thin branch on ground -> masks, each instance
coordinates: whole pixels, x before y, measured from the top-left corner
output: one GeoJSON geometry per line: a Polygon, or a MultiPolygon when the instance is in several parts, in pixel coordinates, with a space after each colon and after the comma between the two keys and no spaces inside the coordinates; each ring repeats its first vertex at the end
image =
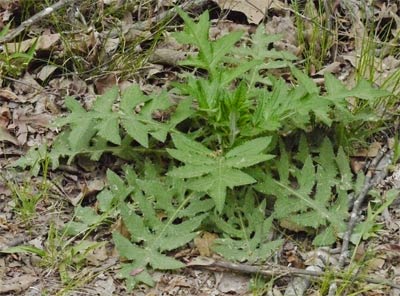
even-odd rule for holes
{"type": "MultiPolygon", "coordinates": [[[[303,255],[308,262],[312,262],[313,264],[306,267],[306,270],[316,271],[320,272],[324,272],[326,265],[333,265],[337,263],[334,254],[339,254],[340,250],[336,249],[334,250],[323,248],[318,248],[303,255]]],[[[296,276],[288,283],[284,296],[298,296],[302,295],[306,292],[309,287],[311,283],[311,278],[308,276],[296,276]]]]}
{"type": "MultiPolygon", "coordinates": [[[[218,269],[224,269],[236,272],[248,274],[259,274],[268,277],[275,277],[279,276],[281,277],[294,275],[298,275],[318,278],[326,276],[326,272],[322,271],[315,271],[283,266],[276,264],[267,263],[260,267],[247,264],[240,264],[223,261],[219,261],[209,258],[198,258],[188,264],[187,267],[201,268],[213,270],[218,269]]],[[[400,289],[400,284],[397,284],[385,279],[376,277],[372,277],[354,276],[353,280],[356,281],[388,286],[393,288],[400,289]]],[[[333,273],[334,277],[339,280],[349,280],[349,275],[347,274],[337,273],[333,273]]]]}
{"type": "Polygon", "coordinates": [[[58,10],[69,4],[72,4],[78,0],[61,0],[56,3],[46,8],[38,13],[34,15],[30,18],[24,21],[16,28],[12,30],[7,34],[4,37],[0,38],[0,44],[6,43],[11,41],[22,33],[23,31],[44,18],[49,15],[58,10]]]}
{"type": "MultiPolygon", "coordinates": [[[[355,227],[359,220],[359,217],[361,206],[372,187],[376,185],[383,180],[387,173],[387,168],[390,163],[393,156],[393,151],[388,149],[387,144],[381,149],[379,150],[375,158],[371,162],[367,172],[363,187],[361,191],[358,195],[354,203],[348,224],[347,229],[343,236],[342,245],[341,251],[338,263],[336,267],[339,270],[343,269],[344,266],[349,254],[349,247],[351,236],[355,227]]],[[[335,295],[337,288],[335,282],[330,285],[328,296],[335,295]]]]}
{"type": "MultiPolygon", "coordinates": [[[[348,256],[348,250],[351,236],[354,228],[359,219],[360,208],[363,202],[371,188],[379,183],[386,176],[387,168],[392,157],[392,152],[387,151],[387,147],[383,147],[378,153],[369,166],[364,185],[354,203],[350,220],[349,219],[347,230],[343,237],[343,241],[339,259],[337,263],[331,265],[335,266],[336,264],[338,270],[343,269],[344,264],[348,256]]],[[[310,284],[310,278],[298,276],[293,279],[288,285],[288,287],[285,292],[285,296],[290,296],[294,295],[298,296],[304,294],[310,284]]],[[[322,272],[325,268],[325,261],[319,258],[322,256],[317,256],[317,263],[306,268],[309,269],[322,272]]],[[[329,295],[335,295],[337,287],[334,281],[330,286],[329,295]]]]}
{"type": "MultiPolygon", "coordinates": [[[[177,14],[177,10],[176,8],[172,8],[172,9],[165,11],[164,11],[153,17],[152,17],[145,21],[139,22],[134,23],[128,26],[126,26],[125,30],[132,29],[138,30],[141,31],[147,30],[151,28],[152,24],[160,22],[160,21],[165,19],[168,17],[173,17],[174,14],[177,14]]],[[[185,4],[178,5],[178,7],[184,10],[188,10],[193,9],[200,7],[204,5],[209,1],[207,0],[192,0],[194,1],[190,1],[183,3],[185,4]]],[[[111,31],[111,36],[113,36],[113,34],[118,34],[118,31],[115,30],[115,32],[111,31]]]]}
{"type": "Polygon", "coordinates": [[[364,183],[364,185],[361,191],[355,201],[353,207],[348,224],[347,230],[344,234],[343,239],[341,253],[339,259],[338,267],[341,268],[343,267],[348,256],[348,250],[351,236],[354,228],[359,219],[359,215],[360,209],[368,193],[372,187],[378,183],[385,177],[386,173],[387,166],[390,164],[390,160],[392,156],[392,151],[388,151],[387,145],[377,152],[378,153],[371,163],[368,169],[364,183]]]}

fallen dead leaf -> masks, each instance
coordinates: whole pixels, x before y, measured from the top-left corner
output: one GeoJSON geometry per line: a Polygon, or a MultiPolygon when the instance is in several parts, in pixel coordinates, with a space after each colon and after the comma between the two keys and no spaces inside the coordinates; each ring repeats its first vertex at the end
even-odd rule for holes
{"type": "Polygon", "coordinates": [[[13,43],[9,43],[5,44],[8,53],[22,52],[26,52],[37,41],[35,48],[36,51],[41,51],[39,50],[47,51],[51,49],[60,39],[60,35],[58,34],[46,34],[48,35],[43,35],[37,38],[28,39],[21,42],[13,43]]]}
{"type": "Polygon", "coordinates": [[[3,88],[4,89],[0,89],[0,98],[7,101],[13,101],[17,102],[19,100],[17,95],[9,89],[3,88]]]}
{"type": "Polygon", "coordinates": [[[45,65],[40,71],[37,75],[36,77],[42,81],[45,81],[58,67],[59,66],[51,65],[45,65]]]}
{"type": "Polygon", "coordinates": [[[229,294],[234,293],[237,295],[242,295],[248,291],[249,277],[232,273],[225,272],[218,285],[218,290],[222,292],[222,293],[226,293],[229,294]]]}
{"type": "Polygon", "coordinates": [[[2,105],[4,106],[0,107],[0,126],[5,127],[9,124],[11,117],[11,113],[8,106],[6,105],[2,105]]]}
{"type": "Polygon", "coordinates": [[[12,135],[11,134],[7,129],[1,126],[0,127],[0,142],[6,141],[11,143],[15,145],[19,145],[19,143],[17,139],[12,135]]]}
{"type": "Polygon", "coordinates": [[[95,286],[96,292],[97,290],[98,295],[109,296],[115,295],[114,292],[116,289],[113,278],[112,277],[108,277],[108,278],[104,280],[102,279],[97,280],[94,284],[95,286]]]}
{"type": "Polygon", "coordinates": [[[375,157],[383,145],[382,143],[378,142],[372,142],[369,146],[368,148],[362,149],[357,150],[353,156],[358,157],[371,158],[375,157]]]}
{"type": "Polygon", "coordinates": [[[335,61],[328,65],[324,66],[321,70],[316,73],[316,75],[324,75],[326,73],[331,73],[336,74],[340,72],[342,63],[340,62],[335,61]]]}
{"type": "Polygon", "coordinates": [[[26,98],[21,97],[23,96],[18,96],[20,102],[25,102],[29,100],[29,98],[33,97],[38,91],[42,91],[43,89],[41,85],[36,81],[32,75],[27,72],[26,72],[23,77],[13,83],[14,91],[17,95],[23,94],[27,94],[26,98]]]}
{"type": "Polygon", "coordinates": [[[38,278],[34,276],[30,275],[22,275],[22,276],[11,278],[6,279],[2,278],[2,283],[0,286],[0,293],[8,293],[13,292],[15,293],[13,294],[8,294],[11,295],[18,295],[16,293],[20,294],[19,293],[27,289],[34,283],[38,280],[38,278]]]}
{"type": "Polygon", "coordinates": [[[198,250],[201,256],[211,257],[212,253],[211,246],[213,244],[214,240],[218,238],[216,234],[208,232],[204,232],[199,236],[198,236],[194,239],[194,243],[198,250]]]}
{"type": "MultiPolygon", "coordinates": [[[[241,12],[245,14],[247,18],[249,23],[259,24],[261,20],[265,17],[267,10],[273,7],[274,2],[280,2],[275,0],[249,0],[245,1],[239,0],[214,0],[214,2],[218,4],[222,9],[229,10],[237,11],[241,12]]],[[[277,6],[280,7],[282,6],[277,6]]]]}
{"type": "Polygon", "coordinates": [[[54,120],[54,116],[47,114],[42,114],[26,115],[22,114],[18,119],[18,121],[17,125],[20,124],[25,124],[29,125],[33,127],[48,127],[50,123],[54,120]]]}
{"type": "Polygon", "coordinates": [[[265,30],[267,34],[273,35],[277,34],[282,36],[282,40],[274,42],[274,48],[278,50],[288,51],[297,56],[301,55],[302,49],[298,45],[296,31],[293,21],[293,19],[287,16],[283,17],[277,16],[273,16],[272,20],[265,24],[265,30]]]}
{"type": "Polygon", "coordinates": [[[102,95],[100,94],[104,94],[106,90],[116,85],[117,85],[117,76],[114,74],[111,74],[104,76],[93,81],[96,88],[97,94],[102,95]]]}

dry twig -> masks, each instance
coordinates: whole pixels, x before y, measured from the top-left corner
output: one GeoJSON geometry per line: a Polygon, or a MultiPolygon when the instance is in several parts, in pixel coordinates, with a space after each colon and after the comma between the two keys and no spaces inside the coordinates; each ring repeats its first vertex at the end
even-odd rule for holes
{"type": "MultiPolygon", "coordinates": [[[[224,269],[247,274],[259,274],[268,277],[274,277],[281,276],[279,277],[294,275],[299,275],[311,277],[322,277],[326,276],[326,272],[322,271],[305,270],[297,268],[287,267],[276,264],[267,263],[260,267],[247,264],[239,264],[223,261],[219,261],[209,258],[200,257],[186,265],[189,267],[201,268],[214,270],[217,269],[224,269]]],[[[354,281],[363,281],[374,284],[385,285],[394,288],[400,289],[400,285],[381,278],[369,277],[355,276],[354,281]]],[[[340,273],[335,273],[334,277],[340,280],[348,280],[348,274],[344,275],[340,273]]]]}
{"type": "MultiPolygon", "coordinates": [[[[348,224],[347,229],[343,236],[341,251],[337,267],[338,270],[343,269],[344,266],[349,254],[349,247],[351,236],[353,232],[354,228],[359,220],[360,209],[367,195],[371,188],[379,183],[383,180],[386,175],[388,166],[391,162],[393,156],[393,152],[385,145],[378,153],[371,163],[368,169],[362,190],[358,195],[354,203],[348,224]]],[[[336,288],[336,283],[332,283],[330,286],[328,295],[335,295],[337,287],[336,288]]]]}
{"type": "Polygon", "coordinates": [[[0,38],[0,44],[6,43],[11,41],[20,34],[26,29],[40,20],[51,14],[56,11],[69,4],[73,4],[76,0],[61,0],[46,8],[23,22],[16,28],[12,30],[7,34],[4,37],[0,38]]]}

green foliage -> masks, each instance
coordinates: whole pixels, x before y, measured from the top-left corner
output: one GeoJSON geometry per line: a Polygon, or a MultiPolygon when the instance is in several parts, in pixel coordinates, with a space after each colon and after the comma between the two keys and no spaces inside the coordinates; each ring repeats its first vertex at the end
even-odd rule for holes
{"type": "Polygon", "coordinates": [[[240,33],[236,32],[228,34],[218,40],[210,41],[208,36],[209,24],[207,11],[201,16],[198,23],[194,23],[186,14],[180,11],[180,15],[185,21],[184,31],[173,34],[180,43],[190,44],[198,48],[198,55],[190,57],[180,64],[208,71],[204,78],[189,72],[185,74],[185,83],[175,84],[180,93],[192,99],[196,99],[199,107],[195,115],[202,122],[207,122],[209,131],[202,132],[208,137],[216,137],[223,146],[234,146],[236,141],[251,139],[260,134],[271,133],[289,132],[300,128],[306,130],[319,123],[331,126],[335,121],[346,125],[358,121],[372,120],[377,118],[362,116],[355,116],[348,108],[347,97],[355,97],[365,100],[374,101],[378,98],[389,95],[385,91],[374,89],[370,84],[363,80],[351,90],[347,90],[340,81],[329,74],[324,75],[327,82],[327,94],[318,87],[314,81],[290,63],[295,57],[285,52],[278,53],[273,50],[268,50],[267,45],[272,42],[278,40],[279,36],[268,36],[263,33],[262,29],[258,29],[251,40],[252,45],[248,47],[235,48],[234,44],[240,39],[240,33]],[[277,79],[268,73],[269,68],[290,67],[297,84],[290,86],[281,78],[277,79]],[[257,83],[271,85],[271,90],[256,87],[257,83]]]}
{"type": "Polygon", "coordinates": [[[264,26],[259,26],[249,41],[249,44],[244,42],[238,47],[232,47],[233,58],[225,58],[232,64],[238,66],[237,63],[243,60],[250,61],[254,60],[258,61],[262,61],[251,68],[248,73],[246,73],[240,77],[246,81],[251,91],[257,92],[256,85],[268,86],[272,85],[271,79],[266,75],[269,70],[285,68],[289,67],[292,63],[298,58],[289,52],[283,51],[278,51],[274,49],[269,50],[268,48],[276,41],[280,41],[282,37],[279,35],[270,35],[266,34],[264,26]]]}
{"type": "MultiPolygon", "coordinates": [[[[90,207],[83,207],[79,205],[75,209],[73,221],[68,222],[64,230],[67,235],[76,235],[85,233],[107,223],[118,216],[119,212],[118,208],[120,203],[124,203],[126,198],[131,194],[134,189],[134,184],[136,184],[132,177],[124,179],[120,178],[117,174],[110,170],[107,170],[107,180],[109,185],[108,188],[103,190],[97,195],[98,207],[97,211],[90,207]]],[[[128,176],[135,175],[131,169],[127,168],[125,170],[125,175],[128,176]]]]}
{"type": "Polygon", "coordinates": [[[87,256],[95,249],[104,246],[106,242],[98,242],[86,240],[83,240],[75,242],[71,239],[69,240],[65,240],[65,233],[60,234],[55,228],[54,225],[51,225],[43,248],[39,248],[31,245],[21,245],[8,248],[4,250],[0,250],[0,253],[5,253],[9,254],[16,253],[27,253],[34,254],[40,257],[40,264],[49,269],[56,269],[60,274],[61,279],[64,284],[69,283],[74,280],[77,280],[78,276],[77,271],[83,267],[87,260],[87,256]],[[73,273],[74,274],[76,275],[74,279],[73,273]],[[75,271],[72,273],[69,271],[75,271]]]}
{"type": "MultiPolygon", "coordinates": [[[[21,217],[23,221],[29,224],[30,220],[36,216],[36,207],[42,200],[46,200],[48,196],[49,183],[47,176],[49,164],[49,160],[46,156],[34,162],[36,163],[31,169],[31,171],[26,174],[24,184],[19,184],[11,178],[5,174],[0,176],[0,180],[3,181],[12,193],[14,211],[21,217]],[[36,176],[40,170],[42,171],[43,177],[39,183],[32,182],[32,176],[36,176]]],[[[46,150],[40,152],[46,154],[46,150]]],[[[36,152],[32,150],[34,154],[36,152]]]]}
{"type": "Polygon", "coordinates": [[[315,230],[318,234],[312,242],[316,245],[330,245],[335,242],[337,237],[346,230],[346,220],[348,216],[348,195],[352,192],[356,195],[361,189],[363,176],[359,175],[359,181],[354,183],[347,157],[341,147],[335,156],[330,140],[325,139],[319,149],[318,156],[313,157],[305,151],[299,151],[299,155],[303,155],[300,167],[290,163],[290,159],[285,149],[281,149],[281,156],[276,163],[279,174],[278,181],[270,174],[266,174],[263,183],[257,185],[256,189],[265,194],[276,197],[276,202],[274,208],[275,217],[290,223],[294,229],[310,228],[315,230]]]}
{"type": "MultiPolygon", "coordinates": [[[[21,51],[21,44],[16,43],[12,45],[8,45],[4,45],[4,49],[0,52],[0,76],[8,76],[16,77],[20,76],[34,57],[36,50],[36,40],[29,48],[26,52],[21,51]],[[10,48],[7,46],[12,46],[10,48]]],[[[10,22],[0,32],[0,38],[5,36],[9,32],[10,22]]]]}
{"type": "MultiPolygon", "coordinates": [[[[33,176],[37,176],[41,170],[42,164],[47,162],[47,165],[49,162],[53,163],[49,158],[48,160],[49,154],[47,150],[48,148],[47,144],[42,144],[42,145],[30,148],[26,153],[24,157],[20,157],[19,159],[14,162],[10,164],[10,167],[18,167],[24,169],[26,169],[30,167],[30,171],[33,176]]],[[[52,169],[55,169],[58,165],[56,166],[52,166],[52,169]]],[[[58,158],[57,161],[58,164],[58,158]]]]}
{"type": "MultiPolygon", "coordinates": [[[[207,136],[211,134],[218,137],[223,145],[234,146],[237,137],[243,136],[251,138],[266,129],[257,130],[259,122],[253,120],[251,114],[259,112],[259,118],[264,115],[264,105],[254,103],[257,98],[258,93],[254,88],[255,84],[263,79],[258,72],[265,69],[273,68],[272,66],[259,66],[264,64],[263,59],[295,59],[287,53],[276,54],[276,51],[267,51],[267,45],[275,40],[276,36],[269,38],[262,37],[263,31],[259,29],[252,40],[253,45],[249,48],[236,49],[234,45],[239,41],[242,33],[236,32],[228,34],[217,40],[211,41],[209,37],[209,17],[207,11],[201,16],[198,23],[194,23],[182,10],[178,12],[185,21],[184,31],[173,34],[180,43],[190,44],[198,48],[199,52],[197,56],[191,56],[180,64],[206,70],[208,74],[205,78],[186,73],[186,82],[179,84],[175,84],[181,95],[186,95],[190,98],[195,98],[199,106],[197,114],[199,118],[208,122],[209,130],[207,136]],[[239,85],[235,88],[231,87],[233,82],[239,85]],[[250,76],[250,83],[245,83],[250,76]]],[[[274,68],[287,65],[284,60],[274,64],[274,68]]]]}
{"type": "Polygon", "coordinates": [[[132,194],[134,204],[120,203],[119,208],[124,224],[130,235],[129,239],[116,232],[112,235],[117,249],[121,256],[128,259],[132,262],[123,264],[121,274],[127,281],[128,288],[133,288],[137,283],[142,282],[153,286],[153,281],[147,270],[148,266],[154,269],[174,269],[184,267],[182,263],[164,254],[165,252],[179,248],[192,240],[196,235],[197,230],[213,205],[207,200],[202,200],[202,194],[189,193],[186,188],[184,182],[171,178],[162,179],[157,178],[153,179],[138,180],[136,188],[132,194]]]}
{"type": "MultiPolygon", "coordinates": [[[[97,161],[105,151],[123,159],[135,159],[134,164],[125,168],[123,178],[111,171],[107,172],[109,187],[97,195],[99,209],[76,207],[75,220],[69,223],[65,231],[72,235],[82,234],[121,216],[129,237],[116,232],[112,236],[119,254],[126,259],[120,273],[131,289],[138,283],[154,284],[149,269],[176,269],[184,266],[181,262],[168,256],[168,252],[183,247],[195,237],[198,231],[211,227],[220,235],[213,247],[216,252],[232,260],[256,263],[265,261],[283,241],[272,239],[272,223],[275,218],[297,230],[311,230],[317,234],[313,241],[314,245],[331,245],[345,231],[348,214],[348,194],[357,194],[363,183],[363,174],[354,179],[340,139],[326,140],[318,147],[296,136],[315,129],[347,131],[350,127],[376,120],[372,107],[378,99],[389,94],[362,80],[352,89],[348,89],[331,74],[325,74],[325,86],[321,87],[313,80],[292,64],[296,57],[291,54],[268,49],[268,45],[277,40],[280,36],[267,36],[260,27],[246,45],[236,46],[243,34],[239,32],[230,33],[216,40],[209,39],[209,17],[207,12],[201,15],[197,24],[179,9],[179,13],[185,24],[183,31],[173,34],[180,43],[192,45],[199,52],[180,64],[193,69],[182,74],[183,80],[168,93],[144,94],[136,84],[120,94],[116,87],[98,97],[92,108],[86,110],[74,98],[67,98],[65,104],[71,114],[56,121],[64,130],[56,139],[48,156],[54,169],[65,156],[70,163],[77,154],[84,154],[97,161]],[[271,69],[284,68],[291,73],[290,82],[272,75],[271,69]],[[350,97],[371,107],[360,110],[350,108],[348,101],[350,97]],[[289,154],[284,142],[299,149],[289,154]],[[272,215],[268,216],[267,203],[274,209],[272,215]],[[180,100],[176,103],[171,98],[172,94],[180,100]],[[161,111],[166,117],[157,116],[161,111]]],[[[35,165],[46,151],[44,146],[30,152],[17,163],[22,167],[33,166],[37,174],[41,171],[35,165]]],[[[358,238],[374,230],[369,222],[358,233],[358,238]]],[[[369,212],[374,219],[380,208],[375,212],[369,212]]]]}
{"type": "Polygon", "coordinates": [[[307,72],[318,71],[325,65],[325,62],[329,56],[329,52],[334,43],[337,42],[338,34],[337,29],[330,24],[331,20],[324,15],[330,12],[324,11],[325,6],[322,0],[314,1],[316,2],[310,1],[304,2],[297,0],[291,2],[291,5],[295,13],[295,20],[298,45],[297,46],[302,49],[302,54],[305,60],[304,62],[307,72]],[[303,9],[299,7],[305,7],[303,9]]]}
{"type": "Polygon", "coordinates": [[[240,170],[273,158],[272,155],[261,153],[270,145],[271,137],[266,137],[254,139],[234,148],[227,153],[221,153],[212,151],[199,143],[188,138],[182,135],[175,134],[172,136],[174,144],[177,149],[167,149],[168,153],[173,157],[186,164],[184,166],[174,169],[168,172],[169,176],[180,178],[191,178],[187,185],[190,189],[200,192],[206,192],[213,198],[217,209],[220,213],[224,207],[227,188],[251,184],[257,182],[254,178],[240,170]]]}
{"type": "MultiPolygon", "coordinates": [[[[381,225],[377,223],[378,214],[379,215],[393,203],[398,197],[398,189],[391,189],[385,193],[385,199],[382,204],[380,201],[374,210],[372,206],[371,207],[372,202],[368,204],[366,219],[360,223],[356,225],[350,240],[353,244],[358,245],[362,240],[366,240],[370,238],[370,237],[374,237],[378,236],[378,233],[381,228],[381,225]]],[[[371,195],[378,195],[377,192],[371,192],[371,195]]]]}
{"type": "Polygon", "coordinates": [[[182,101],[176,108],[176,110],[166,122],[160,122],[153,119],[154,112],[167,110],[173,105],[166,93],[156,94],[149,96],[143,94],[137,85],[133,85],[124,91],[121,96],[118,111],[113,110],[118,98],[118,88],[114,87],[109,90],[103,95],[98,97],[91,110],[87,111],[73,98],[66,98],[66,106],[71,112],[71,114],[56,121],[57,126],[63,126],[68,125],[70,129],[58,138],[58,142],[55,143],[55,152],[57,156],[69,156],[70,162],[77,153],[86,153],[90,154],[92,159],[98,160],[103,152],[109,150],[120,156],[123,152],[122,147],[126,148],[131,144],[132,139],[145,148],[149,148],[149,135],[161,142],[164,142],[169,131],[173,130],[175,126],[191,115],[190,106],[190,100],[182,101]],[[120,146],[118,149],[108,148],[108,143],[120,146]]]}
{"type": "Polygon", "coordinates": [[[217,228],[223,233],[223,238],[215,240],[213,250],[230,260],[239,261],[247,261],[251,263],[261,263],[266,261],[282,244],[284,240],[272,240],[272,228],[273,215],[266,219],[266,199],[257,205],[256,200],[256,194],[250,190],[243,196],[235,198],[231,195],[222,215],[213,215],[212,220],[217,228]]]}

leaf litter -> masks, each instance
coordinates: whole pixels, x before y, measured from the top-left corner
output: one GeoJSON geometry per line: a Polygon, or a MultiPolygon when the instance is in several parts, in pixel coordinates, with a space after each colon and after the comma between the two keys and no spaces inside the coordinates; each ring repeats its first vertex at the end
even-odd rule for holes
{"type": "MultiPolygon", "coordinates": [[[[146,52],[149,46],[148,42],[155,38],[154,31],[157,21],[143,27],[136,24],[168,11],[179,1],[157,1],[154,7],[136,7],[122,18],[111,16],[100,20],[100,26],[94,27],[90,20],[89,1],[83,1],[82,6],[75,4],[65,8],[66,17],[72,19],[73,30],[69,32],[51,33],[59,30],[45,19],[26,31],[20,42],[3,43],[1,55],[26,52],[34,46],[38,62],[27,65],[23,74],[12,77],[12,65],[8,69],[0,59],[0,80],[3,87],[0,91],[1,112],[0,116],[0,141],[2,145],[0,164],[2,178],[0,182],[0,224],[1,250],[19,243],[14,240],[17,235],[35,246],[34,239],[44,242],[52,223],[62,226],[72,219],[74,208],[79,204],[86,204],[95,206],[93,197],[105,183],[106,167],[117,168],[118,164],[106,159],[99,165],[78,160],[74,166],[48,173],[46,182],[50,183],[47,196],[39,201],[35,209],[44,216],[34,217],[29,221],[21,221],[19,216],[15,214],[15,201],[8,182],[26,186],[26,177],[38,191],[41,182],[39,176],[31,176],[10,170],[7,166],[34,145],[52,142],[58,130],[48,124],[65,111],[64,96],[71,95],[78,97],[86,109],[92,105],[96,95],[115,85],[122,88],[133,80],[146,89],[155,89],[151,82],[157,81],[159,88],[164,88],[179,75],[174,68],[183,55],[195,54],[188,48],[182,48],[171,42],[154,43],[154,52],[149,51],[148,62],[133,66],[127,71],[121,63],[103,72],[112,61],[116,51],[126,41],[134,43],[130,49],[135,56],[146,52]],[[14,175],[11,179],[7,171],[14,175]]],[[[229,20],[219,20],[212,25],[213,36],[224,35],[227,31],[244,30],[250,32],[265,19],[266,33],[283,34],[283,42],[273,42],[273,48],[287,50],[299,57],[304,51],[296,34],[296,21],[295,14],[284,1],[206,1],[194,9],[197,14],[205,5],[218,7],[229,20]],[[233,12],[244,13],[245,19],[238,17],[233,12]]],[[[152,289],[142,287],[135,291],[135,295],[236,295],[245,295],[249,278],[223,271],[202,271],[188,268],[180,274],[156,273],[157,285],[152,289]]],[[[12,295],[39,295],[44,291],[55,295],[65,287],[56,270],[45,270],[28,261],[34,258],[22,253],[6,256],[0,255],[0,274],[2,282],[0,293],[12,295]]],[[[342,1],[356,9],[353,14],[335,10],[337,21],[342,27],[342,38],[337,45],[340,49],[335,59],[331,56],[318,71],[311,71],[315,80],[326,71],[340,75],[348,85],[353,85],[356,78],[354,68],[363,64],[361,59],[365,45],[360,37],[369,33],[360,14],[361,8],[352,1],[342,1]]],[[[375,1],[371,13],[382,33],[377,37],[378,44],[389,43],[387,47],[370,49],[378,55],[373,64],[378,76],[375,80],[377,85],[395,88],[395,78],[398,73],[399,57],[396,50],[400,25],[399,7],[385,1],[375,1]],[[396,25],[384,26],[383,22],[396,25]]],[[[128,295],[123,285],[117,280],[114,265],[116,258],[115,251],[109,243],[101,247],[89,250],[82,247],[89,260],[84,269],[76,273],[70,271],[70,279],[90,275],[90,279],[68,295],[128,295]],[[110,267],[101,270],[102,265],[110,267]]],[[[371,272],[384,278],[391,274],[399,275],[399,240],[400,214],[398,207],[392,206],[383,217],[380,235],[372,240],[364,248],[378,251],[379,256],[369,264],[371,272]]],[[[183,262],[200,254],[204,256],[213,256],[208,245],[216,239],[212,233],[203,233],[182,254],[183,262]]],[[[0,30],[23,11],[20,1],[2,0],[0,4],[0,30]]],[[[400,167],[393,168],[393,174],[382,182],[380,190],[387,191],[392,187],[398,188],[400,167]]],[[[123,8],[124,1],[104,1],[93,2],[97,10],[123,8]]],[[[354,154],[354,160],[367,161],[375,154],[372,143],[367,152],[360,151],[354,154]]],[[[99,238],[110,241],[109,230],[103,229],[90,238],[95,242],[99,238]]],[[[306,254],[301,250],[300,255],[291,255],[287,262],[304,265],[299,258],[306,254]]],[[[297,246],[293,245],[286,249],[287,254],[296,254],[297,246]]],[[[377,286],[372,293],[365,295],[378,295],[383,292],[377,286]]],[[[85,241],[77,238],[73,245],[77,246],[85,241]]],[[[62,14],[56,14],[56,18],[65,21],[62,14]]],[[[274,289],[271,295],[279,295],[278,289],[274,289]]],[[[306,42],[313,42],[308,34],[306,42]]],[[[365,255],[360,248],[359,256],[365,255]]],[[[43,243],[36,246],[43,248],[43,243]]]]}

